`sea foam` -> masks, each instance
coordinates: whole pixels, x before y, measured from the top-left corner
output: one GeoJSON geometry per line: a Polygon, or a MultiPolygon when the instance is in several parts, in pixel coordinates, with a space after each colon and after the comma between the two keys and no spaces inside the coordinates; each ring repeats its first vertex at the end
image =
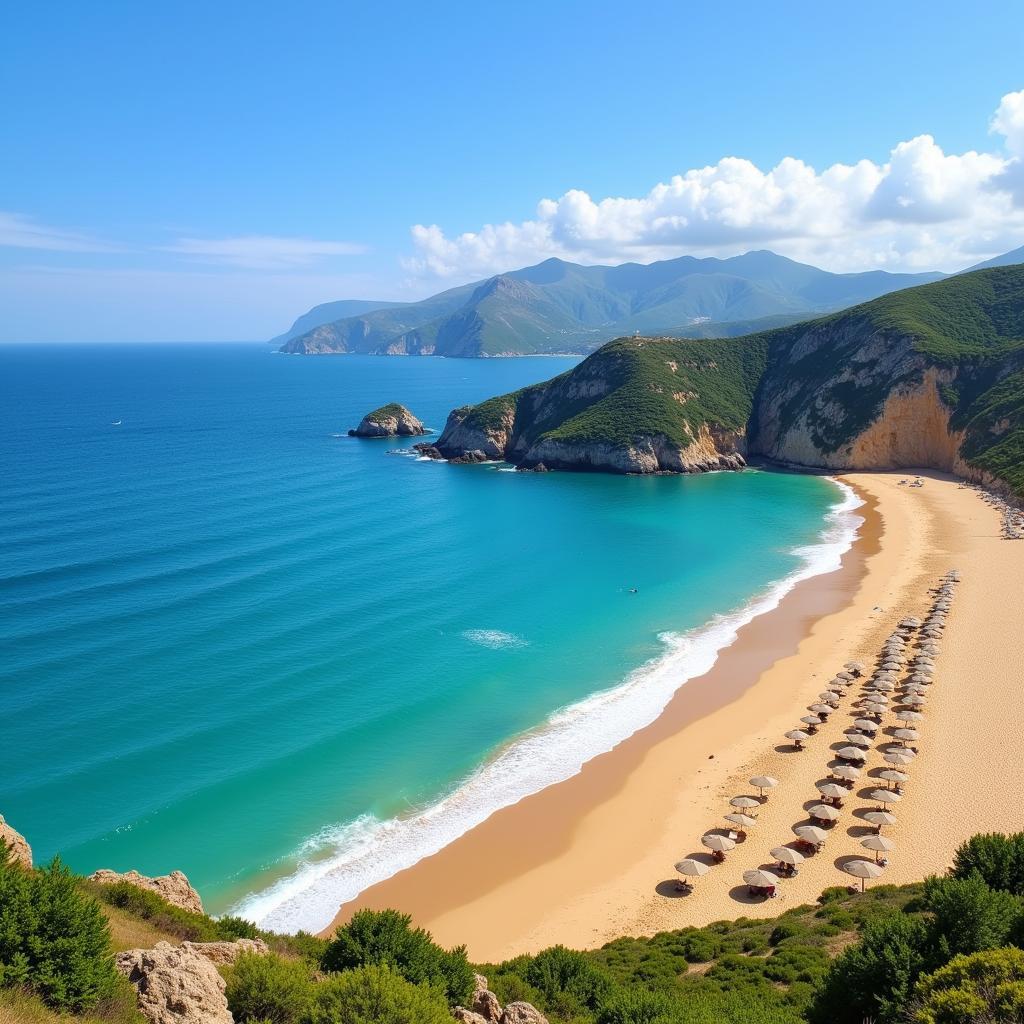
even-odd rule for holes
{"type": "MultiPolygon", "coordinates": [[[[742,625],[775,608],[800,581],[837,570],[864,520],[853,513],[862,503],[848,486],[833,479],[843,496],[828,514],[818,543],[793,550],[801,566],[738,609],[687,632],[661,634],[665,652],[630,673],[622,683],[561,709],[539,727],[512,740],[450,793],[431,805],[402,817],[382,821],[368,815],[346,824],[321,830],[292,855],[300,866],[263,891],[248,895],[231,910],[265,927],[283,931],[320,931],[329,924],[340,906],[369,887],[430,856],[500,810],[578,773],[586,762],[607,751],[656,719],[682,684],[709,671],[721,650],[733,644],[742,625]]],[[[468,633],[501,635],[497,631],[477,630],[468,633]]]]}

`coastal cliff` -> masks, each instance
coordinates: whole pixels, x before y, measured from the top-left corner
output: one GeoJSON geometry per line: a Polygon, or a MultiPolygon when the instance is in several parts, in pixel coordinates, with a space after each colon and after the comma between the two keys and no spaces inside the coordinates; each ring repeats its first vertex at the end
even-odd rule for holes
{"type": "Polygon", "coordinates": [[[530,468],[537,467],[629,473],[682,472],[742,468],[749,454],[804,467],[825,469],[934,468],[1024,495],[1024,265],[981,271],[895,293],[826,318],[734,339],[625,338],[604,346],[572,370],[548,382],[453,411],[435,449],[444,457],[466,462],[471,452],[530,468]]]}
{"type": "Polygon", "coordinates": [[[350,436],[366,438],[375,438],[405,436],[421,436],[427,433],[423,423],[404,406],[397,403],[389,403],[365,415],[356,428],[349,431],[350,436]]]}

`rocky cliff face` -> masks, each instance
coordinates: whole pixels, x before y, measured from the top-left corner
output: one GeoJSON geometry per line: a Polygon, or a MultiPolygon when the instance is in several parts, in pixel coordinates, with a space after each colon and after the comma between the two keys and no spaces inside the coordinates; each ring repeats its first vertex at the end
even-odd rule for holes
{"type": "Polygon", "coordinates": [[[225,995],[226,984],[213,962],[193,947],[160,942],[152,949],[133,949],[116,954],[116,967],[137,990],[139,1009],[152,1024],[234,1024],[225,995]]]}
{"type": "Polygon", "coordinates": [[[32,851],[26,839],[16,830],[6,822],[2,815],[0,815],[0,842],[6,846],[8,855],[11,860],[27,869],[32,869],[32,851]]]}
{"type": "Polygon", "coordinates": [[[204,911],[201,899],[197,891],[192,887],[184,873],[180,871],[172,871],[167,876],[147,877],[134,870],[121,873],[106,869],[100,869],[89,876],[90,880],[103,884],[126,882],[137,887],[154,892],[161,896],[168,902],[185,910],[202,914],[204,911]]]}

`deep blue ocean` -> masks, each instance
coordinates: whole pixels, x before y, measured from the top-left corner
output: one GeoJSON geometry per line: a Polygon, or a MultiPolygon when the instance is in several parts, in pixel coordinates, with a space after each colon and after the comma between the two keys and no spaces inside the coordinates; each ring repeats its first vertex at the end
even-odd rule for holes
{"type": "Polygon", "coordinates": [[[450,466],[392,453],[412,442],[364,441],[344,436],[366,411],[394,399],[439,429],[451,408],[547,378],[573,364],[569,359],[466,360],[281,356],[255,345],[0,346],[0,812],[31,840],[39,860],[58,853],[76,869],[185,870],[214,913],[234,908],[279,928],[326,925],[341,900],[445,844],[497,808],[563,777],[655,717],[677,687],[708,666],[744,619],[773,604],[796,577],[830,568],[850,539],[850,515],[833,511],[844,494],[825,478],[758,471],[686,477],[627,478],[577,474],[520,474],[495,466],[450,466]]]}

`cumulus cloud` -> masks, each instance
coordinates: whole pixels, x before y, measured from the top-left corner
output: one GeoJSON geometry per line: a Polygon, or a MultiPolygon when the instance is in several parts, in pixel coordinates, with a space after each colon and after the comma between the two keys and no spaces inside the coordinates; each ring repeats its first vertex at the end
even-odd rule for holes
{"type": "Polygon", "coordinates": [[[304,238],[250,235],[215,239],[181,238],[172,245],[164,247],[165,251],[181,254],[203,262],[222,264],[241,268],[267,270],[306,266],[330,257],[359,255],[366,251],[364,246],[352,242],[319,240],[304,238]]]}
{"type": "Polygon", "coordinates": [[[992,132],[1003,139],[998,151],[947,154],[930,134],[896,144],[883,165],[869,160],[817,169],[797,158],[789,156],[767,171],[745,159],[727,156],[714,165],[686,171],[654,186],[645,196],[594,199],[583,190],[570,190],[558,199],[541,199],[533,218],[517,223],[489,224],[478,230],[450,237],[437,225],[412,227],[413,255],[403,263],[414,277],[470,279],[555,256],[585,262],[650,261],[686,253],[729,255],[752,248],[767,248],[835,270],[888,269],[954,269],[1017,246],[1024,240],[1024,90],[1004,96],[991,123],[992,132]]]}

